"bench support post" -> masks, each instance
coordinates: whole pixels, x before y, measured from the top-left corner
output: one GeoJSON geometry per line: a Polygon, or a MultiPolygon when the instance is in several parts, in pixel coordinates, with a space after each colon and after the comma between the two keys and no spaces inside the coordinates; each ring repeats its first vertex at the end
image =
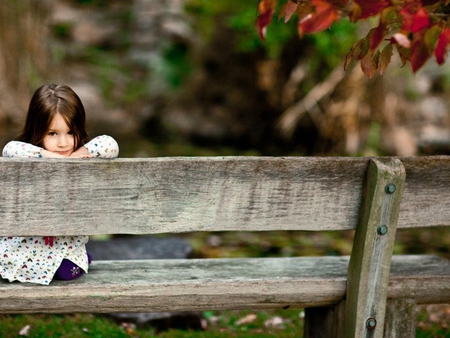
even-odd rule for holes
{"type": "MultiPolygon", "coordinates": [[[[305,309],[305,317],[304,338],[346,338],[345,321],[345,309],[346,311],[345,301],[342,301],[333,307],[318,307],[305,309]]],[[[415,338],[416,334],[416,301],[412,299],[397,299],[395,300],[387,300],[384,327],[384,337],[395,338],[415,338]]]]}
{"type": "Polygon", "coordinates": [[[305,308],[305,317],[304,338],[345,338],[345,301],[342,301],[333,307],[325,307],[305,308]]]}
{"type": "Polygon", "coordinates": [[[347,287],[345,324],[347,337],[368,337],[379,338],[383,337],[388,283],[399,210],[406,173],[402,163],[397,159],[379,159],[370,160],[365,188],[363,194],[359,220],[355,235],[353,247],[349,265],[347,287]]]}

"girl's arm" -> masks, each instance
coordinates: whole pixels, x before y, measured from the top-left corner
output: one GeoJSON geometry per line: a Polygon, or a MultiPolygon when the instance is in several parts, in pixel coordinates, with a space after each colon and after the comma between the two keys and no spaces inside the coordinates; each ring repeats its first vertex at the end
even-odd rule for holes
{"type": "Polygon", "coordinates": [[[19,158],[41,158],[43,157],[41,153],[43,149],[28,143],[17,141],[11,141],[3,148],[2,157],[19,158]]]}
{"type": "MultiPolygon", "coordinates": [[[[119,153],[119,148],[117,143],[111,136],[103,135],[95,138],[75,151],[70,157],[81,158],[89,158],[93,157],[100,158],[116,158],[119,153]]],[[[3,157],[18,158],[66,158],[66,157],[46,150],[40,147],[28,143],[17,141],[10,141],[4,148],[2,154],[3,157]]]]}
{"type": "Polygon", "coordinates": [[[19,158],[64,158],[64,156],[48,151],[40,147],[36,146],[29,143],[18,141],[11,141],[3,148],[2,157],[19,158]]]}
{"type": "Polygon", "coordinates": [[[110,136],[106,135],[96,137],[89,142],[84,145],[85,148],[87,148],[88,152],[92,157],[97,158],[114,158],[118,157],[119,153],[119,148],[118,144],[115,139],[110,136]]]}

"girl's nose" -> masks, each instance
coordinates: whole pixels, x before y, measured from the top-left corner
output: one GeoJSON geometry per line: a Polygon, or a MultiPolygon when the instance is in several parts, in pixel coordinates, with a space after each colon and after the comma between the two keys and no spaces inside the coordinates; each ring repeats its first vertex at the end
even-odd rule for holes
{"type": "Polygon", "coordinates": [[[59,147],[63,147],[67,146],[68,142],[67,141],[67,137],[63,135],[61,135],[58,139],[58,145],[59,147]]]}

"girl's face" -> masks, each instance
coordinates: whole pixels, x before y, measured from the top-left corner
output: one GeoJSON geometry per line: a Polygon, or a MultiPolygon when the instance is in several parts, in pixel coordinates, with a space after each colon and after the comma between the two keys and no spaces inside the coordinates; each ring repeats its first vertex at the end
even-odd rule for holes
{"type": "Polygon", "coordinates": [[[56,114],[53,119],[45,136],[43,140],[43,146],[46,150],[62,155],[66,157],[70,156],[74,150],[74,146],[75,142],[73,132],[69,128],[62,116],[60,114],[56,114]]]}

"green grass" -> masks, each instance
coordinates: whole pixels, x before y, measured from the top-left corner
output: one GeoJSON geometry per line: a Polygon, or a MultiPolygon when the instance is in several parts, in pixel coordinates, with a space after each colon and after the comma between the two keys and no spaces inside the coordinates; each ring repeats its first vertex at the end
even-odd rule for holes
{"type": "Polygon", "coordinates": [[[418,311],[417,318],[417,325],[416,338],[450,338],[450,304],[444,305],[432,305],[420,306],[418,311]]]}
{"type": "MultiPolygon", "coordinates": [[[[29,326],[28,334],[23,336],[31,338],[48,338],[69,337],[73,338],[84,337],[106,337],[115,338],[130,337],[130,333],[125,326],[118,324],[106,317],[85,314],[81,315],[26,315],[0,316],[0,337],[4,338],[11,337],[20,337],[19,333],[27,326],[29,326]]],[[[137,337],[156,337],[153,330],[145,330],[141,332],[135,332],[137,337]]]]}
{"type": "Polygon", "coordinates": [[[202,319],[204,330],[179,330],[171,329],[159,332],[150,326],[138,327],[132,323],[118,322],[107,316],[86,314],[64,315],[6,315],[0,316],[0,337],[4,338],[15,337],[20,337],[19,333],[28,325],[27,337],[33,338],[62,337],[76,338],[81,337],[107,337],[111,338],[134,337],[146,338],[151,337],[169,338],[176,337],[248,337],[297,337],[302,335],[302,311],[298,309],[253,312],[249,311],[229,311],[218,313],[210,311],[203,313],[202,319]]]}
{"type": "MultiPolygon", "coordinates": [[[[0,316],[0,338],[20,337],[19,332],[29,325],[28,337],[33,338],[61,337],[76,338],[96,337],[121,338],[129,337],[150,338],[189,338],[193,337],[200,338],[223,338],[227,337],[248,338],[262,338],[269,337],[286,338],[303,337],[303,322],[304,312],[300,309],[290,309],[286,310],[266,311],[225,311],[221,312],[207,311],[202,314],[202,323],[203,329],[193,330],[184,330],[170,329],[159,332],[150,326],[137,326],[128,322],[116,321],[107,316],[87,314],[63,315],[6,315],[0,316]]],[[[450,305],[429,305],[419,307],[417,319],[417,329],[416,338],[450,338],[450,305]]]]}

